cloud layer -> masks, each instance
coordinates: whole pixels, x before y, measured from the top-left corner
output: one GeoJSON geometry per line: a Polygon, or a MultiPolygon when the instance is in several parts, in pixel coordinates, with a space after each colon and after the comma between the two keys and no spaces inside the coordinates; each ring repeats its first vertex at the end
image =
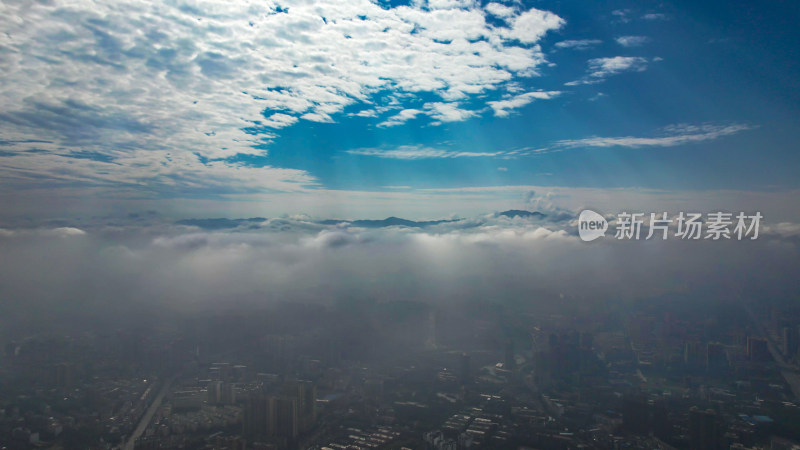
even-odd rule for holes
{"type": "MultiPolygon", "coordinates": [[[[676,124],[665,127],[655,136],[646,136],[592,137],[558,141],[541,148],[526,148],[511,150],[500,150],[492,152],[481,152],[459,151],[419,146],[402,146],[392,149],[369,148],[348,150],[347,153],[356,155],[405,160],[442,158],[491,157],[509,159],[573,149],[622,148],[636,149],[641,148],[673,147],[718,139],[754,129],[756,127],[745,124],[702,124],[698,125],[676,124]]],[[[504,117],[510,114],[510,110],[540,98],[550,98],[560,93],[556,92],[536,92],[516,96],[505,100],[490,102],[491,106],[495,111],[495,115],[504,117]]]]}
{"type": "Polygon", "coordinates": [[[130,313],[150,312],[162,316],[172,311],[240,310],[281,301],[327,303],[343,299],[454,302],[467,300],[526,301],[544,308],[573,303],[687,294],[693,292],[738,296],[746,289],[765,289],[764,295],[791,292],[796,283],[793,269],[798,261],[798,227],[789,223],[763,227],[758,241],[616,241],[608,237],[591,244],[581,242],[575,234],[574,212],[545,209],[547,217],[528,218],[487,215],[420,228],[394,227],[370,230],[341,224],[322,225],[303,216],[249,222],[229,231],[209,231],[157,221],[122,227],[98,224],[84,230],[70,229],[3,230],[0,234],[0,283],[4,300],[0,306],[4,325],[20,327],[49,319],[63,325],[67,318],[103,317],[110,321],[130,313]]]}

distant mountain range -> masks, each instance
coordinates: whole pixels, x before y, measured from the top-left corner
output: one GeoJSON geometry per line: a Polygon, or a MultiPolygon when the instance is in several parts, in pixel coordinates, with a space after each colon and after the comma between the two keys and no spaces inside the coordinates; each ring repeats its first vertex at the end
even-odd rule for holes
{"type": "Polygon", "coordinates": [[[513,218],[513,217],[532,218],[541,218],[545,217],[545,214],[538,212],[534,211],[518,210],[508,210],[498,213],[497,212],[497,216],[503,216],[513,218]]]}
{"type": "Polygon", "coordinates": [[[381,220],[355,220],[351,221],[347,220],[343,220],[329,219],[318,222],[325,225],[335,225],[341,223],[347,223],[354,227],[373,228],[379,228],[395,226],[416,227],[423,227],[445,223],[454,222],[462,219],[426,221],[416,221],[395,217],[391,217],[381,220]]]}
{"type": "Polygon", "coordinates": [[[190,219],[180,220],[175,222],[180,225],[195,226],[203,229],[212,230],[236,228],[249,223],[254,224],[266,221],[266,218],[256,217],[257,218],[236,219],[222,218],[190,219]]]}
{"type": "MultiPolygon", "coordinates": [[[[365,228],[380,228],[396,226],[402,226],[412,228],[422,228],[439,224],[457,222],[464,219],[448,219],[425,221],[417,221],[394,217],[390,217],[380,220],[358,219],[359,220],[331,219],[322,220],[315,222],[324,225],[336,225],[345,223],[351,226],[365,228]]],[[[253,228],[257,228],[256,224],[268,220],[260,217],[235,219],[223,218],[187,219],[176,221],[178,225],[194,226],[208,230],[215,230],[237,228],[251,224],[253,228]]],[[[512,218],[516,217],[537,219],[545,217],[545,214],[536,211],[516,210],[508,210],[494,214],[498,217],[502,216],[512,218]]]]}

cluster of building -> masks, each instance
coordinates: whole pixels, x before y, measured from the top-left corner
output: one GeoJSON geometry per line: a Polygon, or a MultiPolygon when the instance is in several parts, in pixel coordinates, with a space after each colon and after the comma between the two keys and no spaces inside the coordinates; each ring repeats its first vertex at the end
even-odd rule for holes
{"type": "Polygon", "coordinates": [[[140,450],[200,448],[250,450],[413,448],[435,450],[520,448],[622,448],[768,449],[800,448],[800,404],[798,398],[797,317],[791,307],[755,313],[748,307],[696,310],[682,305],[620,303],[619,307],[559,314],[477,305],[474,310],[429,310],[414,304],[391,305],[390,312],[363,312],[357,321],[344,324],[329,320],[324,310],[291,310],[291,317],[314,318],[315,327],[296,322],[280,333],[261,326],[263,319],[243,317],[220,324],[211,320],[190,339],[175,339],[180,333],[144,336],[32,338],[8,343],[0,371],[0,446],[10,449],[51,448],[133,449],[140,450]]]}

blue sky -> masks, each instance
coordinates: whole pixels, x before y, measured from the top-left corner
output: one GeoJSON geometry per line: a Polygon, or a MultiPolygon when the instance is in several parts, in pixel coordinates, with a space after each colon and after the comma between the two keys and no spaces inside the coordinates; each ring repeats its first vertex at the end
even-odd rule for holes
{"type": "Polygon", "coordinates": [[[181,216],[308,214],[323,216],[443,216],[512,207],[535,207],[532,196],[570,205],[651,205],[662,200],[663,207],[791,210],[798,215],[796,204],[800,104],[799,9],[789,3],[707,2],[491,2],[460,0],[432,0],[400,3],[255,1],[53,2],[4,2],[0,8],[0,193],[5,217],[46,217],[155,209],[181,216]]]}

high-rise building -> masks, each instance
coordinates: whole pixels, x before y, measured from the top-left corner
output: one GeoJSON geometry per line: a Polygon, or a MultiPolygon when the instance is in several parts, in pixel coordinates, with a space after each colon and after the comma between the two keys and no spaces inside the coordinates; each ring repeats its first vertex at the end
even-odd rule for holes
{"type": "Polygon", "coordinates": [[[221,387],[220,399],[220,403],[224,405],[232,405],[236,403],[236,384],[232,383],[223,383],[221,387]]]}
{"type": "Polygon", "coordinates": [[[750,360],[755,361],[769,361],[771,357],[768,346],[768,342],[766,338],[750,336],[747,341],[747,355],[750,360]]]}
{"type": "Polygon", "coordinates": [[[798,350],[798,331],[796,327],[790,326],[786,326],[782,328],[782,340],[784,356],[788,358],[793,358],[798,350]]]}
{"type": "Polygon", "coordinates": [[[712,410],[702,410],[696,407],[691,407],[689,414],[689,428],[690,448],[698,450],[716,450],[722,448],[721,441],[722,436],[720,424],[718,422],[716,413],[712,410]]]}
{"type": "Polygon", "coordinates": [[[668,404],[663,400],[656,400],[652,406],[652,413],[651,418],[653,434],[660,439],[665,440],[672,437],[673,427],[668,412],[668,404]]]}
{"type": "Polygon", "coordinates": [[[706,356],[704,353],[704,347],[700,341],[693,340],[685,342],[684,357],[684,362],[687,366],[694,367],[701,367],[705,365],[706,361],[706,356]]]}
{"type": "Polygon", "coordinates": [[[650,422],[649,424],[650,409],[645,397],[637,394],[628,394],[623,397],[622,408],[623,426],[626,431],[639,435],[646,435],[649,431],[650,422]]]}
{"type": "Polygon", "coordinates": [[[213,364],[209,370],[211,376],[213,380],[229,381],[231,373],[231,367],[230,363],[222,362],[211,363],[213,364]]]}
{"type": "Polygon", "coordinates": [[[271,398],[274,403],[275,422],[275,436],[287,439],[291,441],[297,438],[298,432],[298,399],[295,397],[282,396],[271,398]]]}
{"type": "Polygon", "coordinates": [[[216,435],[212,441],[215,450],[244,450],[246,447],[246,442],[237,436],[216,435]]]}
{"type": "Polygon", "coordinates": [[[794,441],[787,439],[773,436],[770,441],[770,450],[796,450],[800,449],[800,442],[794,441]]]}
{"type": "Polygon", "coordinates": [[[557,348],[559,344],[559,339],[557,334],[553,333],[552,333],[548,336],[548,340],[549,348],[552,350],[557,348]]]}
{"type": "Polygon", "coordinates": [[[579,344],[581,349],[591,350],[593,347],[594,337],[592,333],[588,332],[580,332],[580,340],[579,344]]]}
{"type": "Polygon", "coordinates": [[[243,432],[245,437],[251,439],[275,436],[275,420],[276,416],[275,409],[275,403],[271,396],[261,393],[255,393],[246,398],[243,419],[243,432]]]}
{"type": "Polygon", "coordinates": [[[53,375],[53,381],[56,386],[61,387],[71,387],[74,382],[74,374],[73,365],[69,363],[59,363],[54,366],[53,375]]]}
{"type": "Polygon", "coordinates": [[[207,386],[207,402],[212,405],[216,405],[220,403],[222,398],[222,381],[210,381],[207,386]]]}
{"type": "Polygon", "coordinates": [[[461,384],[468,384],[471,380],[471,360],[470,355],[466,353],[462,353],[460,357],[460,367],[459,376],[461,384]]]}
{"type": "Polygon", "coordinates": [[[706,366],[708,370],[717,372],[725,370],[728,366],[727,356],[725,351],[725,347],[720,343],[714,342],[710,342],[707,344],[706,357],[707,355],[706,366]]]}
{"type": "Polygon", "coordinates": [[[314,425],[316,421],[316,400],[317,394],[316,387],[312,381],[297,381],[297,413],[299,420],[299,431],[304,433],[310,430],[314,425]]]}
{"type": "Polygon", "coordinates": [[[243,433],[248,439],[271,438],[280,438],[289,441],[295,440],[299,433],[308,432],[314,425],[316,421],[316,387],[312,381],[294,381],[285,384],[278,394],[253,393],[246,398],[243,419],[243,433]]]}
{"type": "Polygon", "coordinates": [[[212,405],[233,405],[236,401],[236,384],[219,381],[210,381],[207,387],[207,402],[212,405]]]}

